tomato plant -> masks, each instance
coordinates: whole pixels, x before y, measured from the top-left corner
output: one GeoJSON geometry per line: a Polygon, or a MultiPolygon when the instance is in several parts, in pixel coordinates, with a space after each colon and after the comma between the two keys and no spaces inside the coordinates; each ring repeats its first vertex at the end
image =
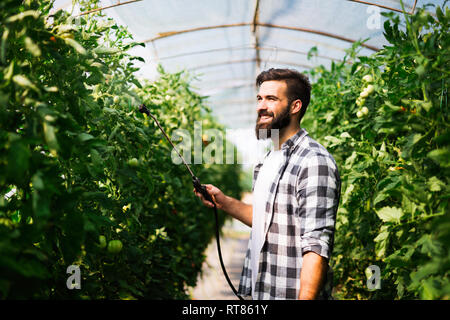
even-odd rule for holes
{"type": "Polygon", "coordinates": [[[336,158],[343,181],[340,207],[337,215],[335,243],[332,263],[335,274],[335,298],[370,299],[374,298],[401,299],[450,299],[449,267],[450,259],[449,173],[450,165],[448,94],[450,57],[450,41],[449,34],[450,10],[444,6],[435,8],[435,17],[427,12],[430,7],[419,8],[414,15],[385,14],[388,18],[384,26],[384,35],[390,44],[371,56],[358,56],[358,43],[351,49],[342,63],[333,63],[330,68],[318,67],[309,73],[314,80],[312,104],[303,125],[314,133],[336,158]],[[365,270],[369,265],[378,265],[381,270],[381,289],[372,291],[367,288],[365,270]]]}
{"type": "MultiPolygon", "coordinates": [[[[146,103],[169,134],[176,128],[191,130],[194,121],[204,121],[205,127],[219,128],[203,99],[190,88],[190,76],[184,73],[170,74],[161,69],[159,79],[151,82],[136,79],[134,62],[143,58],[128,55],[127,50],[137,45],[125,27],[118,25],[98,12],[78,18],[76,26],[68,14],[61,10],[49,16],[52,3],[48,1],[23,1],[5,0],[0,5],[0,298],[41,298],[118,299],[125,298],[178,299],[187,297],[187,287],[194,286],[204,258],[203,252],[214,235],[214,220],[210,211],[193,196],[191,179],[184,168],[170,162],[171,149],[155,125],[136,111],[140,102],[146,103]],[[80,266],[82,290],[68,290],[66,286],[66,268],[73,264],[80,266]]],[[[196,174],[202,179],[221,186],[225,192],[238,198],[241,188],[236,184],[239,174],[239,165],[195,165],[196,174]]],[[[84,1],[81,10],[86,11],[98,6],[97,1],[84,1]]]]}

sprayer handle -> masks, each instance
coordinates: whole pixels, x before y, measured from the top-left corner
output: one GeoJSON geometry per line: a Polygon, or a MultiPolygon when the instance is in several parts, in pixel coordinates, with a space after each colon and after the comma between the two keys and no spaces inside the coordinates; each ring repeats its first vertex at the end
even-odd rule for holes
{"type": "Polygon", "coordinates": [[[199,179],[198,178],[194,176],[192,179],[194,187],[196,191],[202,194],[205,199],[206,200],[212,202],[214,205],[214,202],[210,194],[207,192],[206,187],[206,186],[201,184],[199,179]]]}

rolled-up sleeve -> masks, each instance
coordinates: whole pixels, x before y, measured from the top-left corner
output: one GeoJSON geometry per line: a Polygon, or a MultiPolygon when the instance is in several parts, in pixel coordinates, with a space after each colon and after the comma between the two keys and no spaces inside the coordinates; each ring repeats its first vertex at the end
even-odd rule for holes
{"type": "Polygon", "coordinates": [[[303,161],[300,167],[296,187],[296,197],[299,205],[298,212],[300,228],[301,246],[301,251],[302,255],[310,251],[314,252],[329,260],[332,249],[334,238],[334,234],[337,208],[339,203],[340,189],[340,179],[337,167],[335,162],[331,157],[320,154],[313,154],[303,161]]]}

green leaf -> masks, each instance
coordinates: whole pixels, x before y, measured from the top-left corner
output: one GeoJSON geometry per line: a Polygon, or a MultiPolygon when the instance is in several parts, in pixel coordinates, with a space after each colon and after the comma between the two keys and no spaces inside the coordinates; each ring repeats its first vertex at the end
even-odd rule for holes
{"type": "Polygon", "coordinates": [[[37,57],[41,55],[41,51],[39,47],[36,43],[34,43],[32,39],[28,37],[26,37],[25,40],[25,44],[26,48],[33,56],[37,57]]]}
{"type": "Polygon", "coordinates": [[[75,40],[70,38],[65,38],[64,40],[66,43],[67,44],[71,46],[79,53],[83,55],[86,55],[87,53],[86,49],[79,43],[75,40]]]}
{"type": "Polygon", "coordinates": [[[82,143],[83,142],[94,139],[94,136],[91,135],[86,133],[82,133],[78,135],[78,141],[79,139],[82,143]]]}
{"type": "Polygon", "coordinates": [[[340,139],[333,136],[327,136],[323,138],[325,139],[323,140],[329,141],[332,143],[327,146],[331,148],[342,143],[344,141],[340,139]]]}
{"type": "Polygon", "coordinates": [[[120,52],[120,50],[116,48],[112,48],[100,46],[96,48],[92,51],[95,52],[97,54],[115,54],[119,52],[120,52]]]}
{"type": "Polygon", "coordinates": [[[393,207],[383,207],[383,208],[377,211],[376,212],[378,216],[382,221],[387,222],[392,222],[394,221],[398,223],[403,214],[403,212],[401,208],[393,207]]]}
{"type": "Polygon", "coordinates": [[[445,188],[445,184],[440,180],[437,177],[433,176],[427,182],[428,188],[429,186],[430,191],[437,192],[442,190],[442,188],[445,188]]]}
{"type": "Polygon", "coordinates": [[[46,122],[43,123],[43,128],[45,139],[48,145],[49,149],[54,156],[56,156],[59,149],[59,145],[56,136],[54,127],[46,122]]]}
{"type": "Polygon", "coordinates": [[[6,19],[5,22],[8,23],[14,22],[17,21],[22,20],[27,17],[33,17],[34,19],[38,19],[40,15],[40,12],[35,10],[28,10],[12,16],[6,19]]]}
{"type": "Polygon", "coordinates": [[[426,156],[430,158],[438,164],[443,167],[446,168],[450,167],[450,148],[443,148],[439,149],[436,149],[428,153],[426,156]]]}
{"type": "Polygon", "coordinates": [[[13,77],[13,81],[21,87],[30,88],[39,93],[39,91],[37,87],[25,76],[21,75],[14,75],[13,77]]]}
{"type": "Polygon", "coordinates": [[[389,197],[389,195],[385,193],[378,193],[374,200],[373,204],[375,207],[377,203],[378,205],[378,203],[383,201],[384,200],[389,197]]]}

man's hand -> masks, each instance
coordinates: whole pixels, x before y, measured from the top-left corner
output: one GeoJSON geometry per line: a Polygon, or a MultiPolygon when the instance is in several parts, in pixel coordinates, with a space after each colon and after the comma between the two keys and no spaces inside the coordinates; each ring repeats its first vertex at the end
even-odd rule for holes
{"type": "Polygon", "coordinates": [[[323,257],[319,255],[314,252],[310,251],[303,255],[303,260],[301,272],[300,283],[300,287],[299,300],[310,300],[317,299],[320,292],[324,283],[325,277],[327,272],[328,266],[327,260],[323,257]]]}
{"type": "MultiPolygon", "coordinates": [[[[226,201],[227,201],[226,197],[222,191],[218,188],[210,184],[206,184],[206,189],[209,194],[210,194],[218,209],[222,209],[223,211],[226,201]]],[[[197,197],[198,196],[206,207],[212,207],[215,205],[209,201],[205,200],[205,199],[201,193],[197,192],[194,187],[193,191],[197,197]]]]}
{"type": "MultiPolygon", "coordinates": [[[[251,228],[252,222],[252,205],[247,204],[243,202],[233,198],[225,195],[220,189],[210,184],[205,184],[207,192],[210,194],[218,209],[220,209],[242,222],[251,228]]],[[[199,197],[205,206],[210,207],[215,206],[209,201],[205,200],[205,198],[199,193],[194,188],[193,192],[199,197]]]]}

